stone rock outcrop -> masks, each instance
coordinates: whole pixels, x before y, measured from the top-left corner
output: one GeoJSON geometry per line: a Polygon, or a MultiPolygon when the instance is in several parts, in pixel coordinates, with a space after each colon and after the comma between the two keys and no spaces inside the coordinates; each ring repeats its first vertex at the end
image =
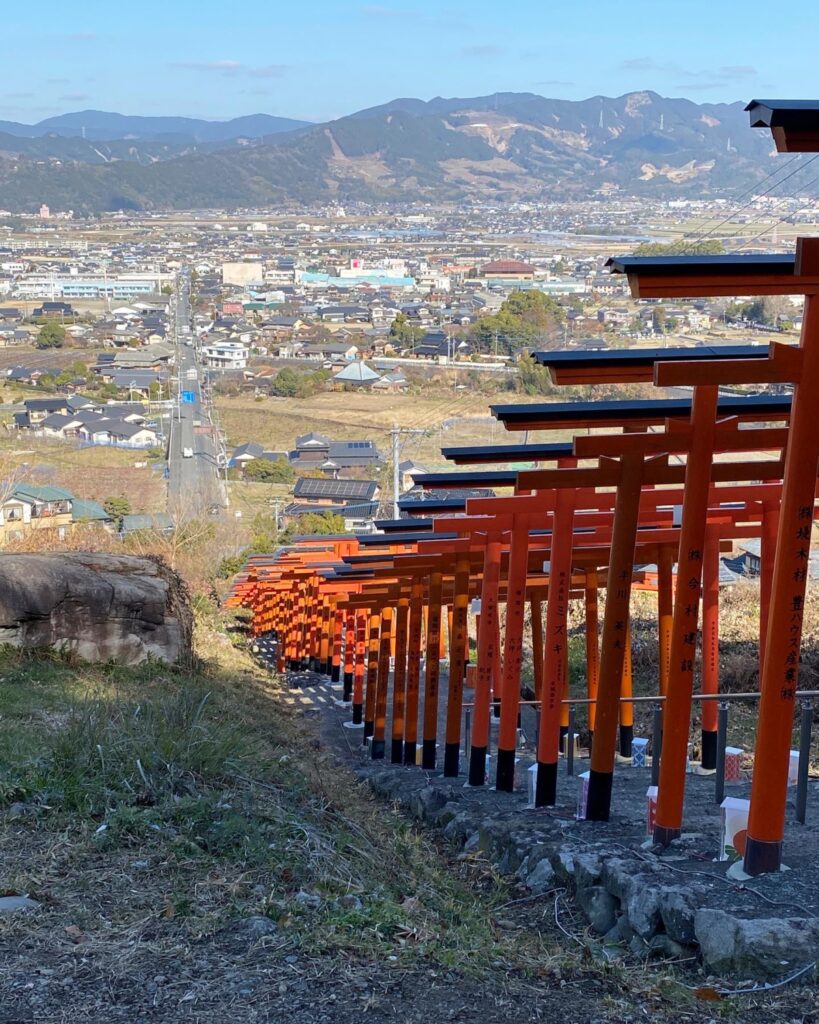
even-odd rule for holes
{"type": "Polygon", "coordinates": [[[115,661],[129,666],[153,658],[170,664],[185,663],[191,656],[192,614],[187,593],[179,577],[161,562],[146,558],[104,553],[69,552],[40,554],[0,554],[0,643],[26,649],[48,648],[70,653],[89,662],[115,661]]]}

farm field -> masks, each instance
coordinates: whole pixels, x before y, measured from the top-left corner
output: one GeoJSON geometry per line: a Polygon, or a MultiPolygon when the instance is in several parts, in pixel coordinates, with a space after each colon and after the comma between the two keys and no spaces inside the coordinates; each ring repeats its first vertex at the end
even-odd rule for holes
{"type": "Polygon", "coordinates": [[[126,496],[133,511],[154,513],[165,510],[165,484],[161,473],[147,465],[144,453],[108,447],[79,448],[68,443],[36,438],[21,439],[0,437],[0,476],[31,483],[64,486],[80,498],[101,501],[110,496],[126,496]]]}
{"type": "MultiPolygon", "coordinates": [[[[524,435],[508,433],[491,415],[490,405],[538,400],[511,393],[488,396],[465,390],[459,393],[378,395],[357,392],[322,394],[309,399],[266,398],[259,402],[249,396],[217,398],[217,408],[220,421],[227,434],[229,447],[253,440],[272,450],[290,450],[297,436],[314,430],[336,440],[373,439],[386,456],[390,443],[389,431],[393,425],[419,431],[416,437],[402,437],[402,457],[433,466],[443,464],[440,452],[441,446],[522,442],[524,435]]],[[[563,436],[549,435],[557,441],[563,436]]]]}

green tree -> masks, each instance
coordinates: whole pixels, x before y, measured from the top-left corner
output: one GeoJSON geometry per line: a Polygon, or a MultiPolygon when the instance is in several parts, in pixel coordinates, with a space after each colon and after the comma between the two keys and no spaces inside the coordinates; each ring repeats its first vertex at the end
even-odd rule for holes
{"type": "Polygon", "coordinates": [[[560,327],[564,319],[564,311],[555,299],[537,290],[513,291],[502,305],[498,313],[483,317],[470,329],[469,336],[478,347],[492,351],[496,343],[499,350],[510,354],[518,350],[536,347],[551,347],[563,336],[560,327]]]}
{"type": "Polygon", "coordinates": [[[56,320],[49,320],[44,323],[39,332],[36,341],[36,348],[43,349],[62,347],[65,339],[66,333],[64,326],[56,320]]]}
{"type": "Polygon", "coordinates": [[[255,459],[246,465],[243,472],[245,477],[250,480],[269,483],[283,483],[288,484],[293,482],[296,476],[294,468],[284,459],[273,461],[265,459],[255,459]]]}
{"type": "Polygon", "coordinates": [[[272,383],[271,388],[272,393],[280,397],[294,397],[298,394],[300,383],[299,377],[294,370],[288,367],[283,367],[277,374],[272,383]]]}
{"type": "Polygon", "coordinates": [[[551,381],[548,371],[529,356],[524,354],[519,359],[517,364],[518,373],[515,379],[517,390],[528,395],[550,395],[555,392],[555,388],[551,381]]]}
{"type": "Polygon", "coordinates": [[[343,516],[330,512],[324,513],[307,513],[292,522],[281,534],[281,543],[288,543],[294,536],[309,535],[323,535],[342,534],[346,532],[343,516]]]}
{"type": "Polygon", "coordinates": [[[426,330],[419,325],[414,325],[410,323],[407,317],[403,312],[399,312],[393,321],[390,328],[390,337],[396,344],[414,347],[414,344],[424,337],[426,330]]]}
{"type": "Polygon", "coordinates": [[[643,243],[634,250],[634,256],[698,255],[721,255],[725,251],[722,242],[717,239],[707,239],[697,242],[688,242],[683,239],[677,242],[665,243],[643,243]]]}
{"type": "Polygon", "coordinates": [[[122,520],[124,516],[130,514],[131,510],[130,502],[127,497],[122,495],[118,496],[110,496],[104,499],[102,504],[104,509],[114,522],[118,531],[122,526],[122,520]]]}

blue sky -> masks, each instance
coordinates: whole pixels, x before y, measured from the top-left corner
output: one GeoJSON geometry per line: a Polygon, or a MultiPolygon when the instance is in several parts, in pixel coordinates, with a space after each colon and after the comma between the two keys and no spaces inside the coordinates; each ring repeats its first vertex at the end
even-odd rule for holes
{"type": "Polygon", "coordinates": [[[819,4],[794,0],[780,19],[778,5],[754,0],[633,0],[619,5],[608,0],[470,0],[462,3],[392,0],[377,3],[265,0],[140,0],[122,5],[113,0],[41,0],[18,6],[4,25],[4,63],[0,94],[0,118],[32,122],[62,111],[93,108],[136,114],[179,114],[220,119],[260,111],[312,120],[329,119],[400,96],[475,96],[501,91],[525,91],[571,99],[643,89],[710,102],[765,96],[817,98],[819,87],[814,71],[819,30],[819,4]]]}

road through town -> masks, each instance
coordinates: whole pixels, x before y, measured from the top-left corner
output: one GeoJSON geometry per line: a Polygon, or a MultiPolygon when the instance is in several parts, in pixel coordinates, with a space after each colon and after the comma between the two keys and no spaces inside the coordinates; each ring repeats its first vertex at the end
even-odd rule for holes
{"type": "Polygon", "coordinates": [[[207,405],[203,398],[201,377],[194,336],[191,332],[190,271],[183,267],[178,276],[173,305],[173,327],[176,356],[175,402],[172,408],[168,447],[168,511],[176,521],[193,518],[216,508],[223,509],[227,503],[226,488],[219,474],[218,444],[207,405]]]}

